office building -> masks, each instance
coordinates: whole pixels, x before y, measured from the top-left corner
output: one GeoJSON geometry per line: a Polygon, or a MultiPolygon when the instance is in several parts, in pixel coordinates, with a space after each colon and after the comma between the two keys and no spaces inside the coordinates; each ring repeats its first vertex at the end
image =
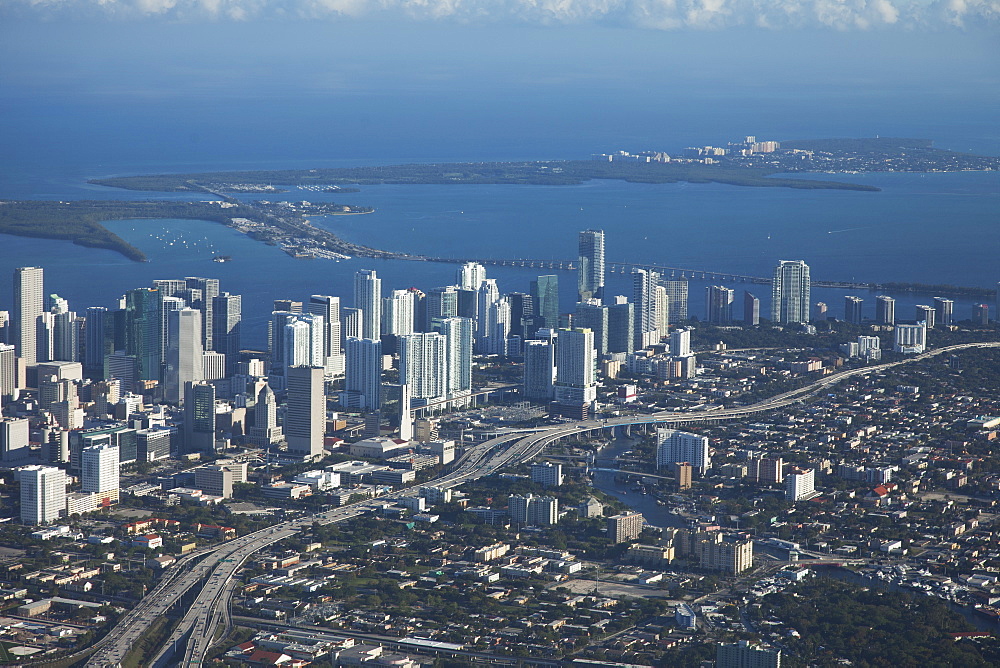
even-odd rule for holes
{"type": "Polygon", "coordinates": [[[34,525],[52,522],[65,514],[67,477],[63,469],[47,466],[31,465],[17,469],[17,475],[20,485],[21,523],[34,525]]]}
{"type": "Polygon", "coordinates": [[[531,526],[548,526],[557,524],[559,518],[558,501],[555,497],[543,496],[535,496],[531,494],[524,495],[511,495],[508,499],[508,510],[513,524],[531,526]]]}
{"type": "Polygon", "coordinates": [[[204,382],[186,384],[184,398],[184,453],[207,452],[213,452],[215,448],[216,424],[216,416],[215,405],[216,393],[214,385],[204,382]]]}
{"type": "Polygon", "coordinates": [[[137,461],[141,463],[153,462],[170,457],[173,443],[177,436],[177,428],[170,428],[160,427],[140,430],[136,431],[137,447],[137,461]]]}
{"type": "Polygon", "coordinates": [[[0,420],[0,460],[4,463],[15,462],[27,458],[30,454],[30,443],[29,420],[25,418],[7,418],[0,420]]]}
{"type": "Polygon", "coordinates": [[[22,267],[15,269],[13,283],[14,310],[13,315],[13,341],[17,355],[27,367],[37,362],[37,341],[36,324],[44,309],[44,273],[42,267],[22,267]]]}
{"type": "Polygon", "coordinates": [[[554,398],[554,391],[556,374],[555,357],[555,344],[548,341],[540,340],[530,340],[525,342],[524,351],[524,372],[523,389],[525,398],[530,400],[548,402],[554,398]]]}
{"type": "Polygon", "coordinates": [[[294,366],[286,369],[287,387],[287,406],[283,428],[289,453],[309,457],[322,455],[326,412],[326,400],[324,390],[324,370],[320,367],[294,366]]]}
{"type": "Polygon", "coordinates": [[[811,290],[810,271],[809,266],[803,261],[782,260],[775,268],[772,283],[771,321],[776,324],[807,323],[809,319],[809,310],[811,290]]]}
{"type": "Polygon", "coordinates": [[[298,314],[305,312],[303,302],[295,300],[281,299],[275,299],[273,302],[273,311],[285,311],[298,314]]]}
{"type": "Polygon", "coordinates": [[[120,456],[119,447],[109,442],[83,448],[80,454],[82,491],[90,493],[100,493],[119,490],[119,478],[120,456]]]}
{"type": "Polygon", "coordinates": [[[688,311],[688,280],[663,280],[662,284],[666,291],[668,302],[668,321],[676,324],[687,320],[689,316],[688,311]]]}
{"type": "Polygon", "coordinates": [[[584,417],[597,396],[597,382],[596,371],[597,359],[593,331],[588,329],[569,329],[558,331],[556,350],[556,376],[554,396],[557,403],[566,408],[572,408],[574,414],[582,413],[584,417]]]}
{"type": "Polygon", "coordinates": [[[612,540],[614,544],[618,544],[638,539],[642,532],[644,525],[644,519],[641,513],[633,512],[625,512],[607,518],[606,522],[608,538],[612,540]]]}
{"type": "Polygon", "coordinates": [[[383,368],[383,361],[381,341],[377,339],[351,338],[346,339],[346,354],[345,389],[352,406],[360,409],[379,410],[381,403],[381,376],[383,368]]]}
{"type": "Polygon", "coordinates": [[[885,295],[880,295],[876,297],[876,323],[883,325],[891,325],[895,324],[895,299],[885,295]]]}
{"type": "Polygon", "coordinates": [[[590,299],[602,300],[604,295],[605,275],[605,265],[604,230],[586,230],[579,233],[578,287],[579,301],[584,302],[590,299]]]}
{"type": "Polygon", "coordinates": [[[86,311],[85,320],[83,352],[83,359],[84,369],[88,377],[98,379],[104,378],[106,357],[113,352],[113,324],[110,313],[106,307],[89,307],[86,311]]]}
{"type": "Polygon", "coordinates": [[[937,313],[933,306],[925,305],[917,305],[915,308],[915,320],[918,322],[924,322],[927,329],[932,329],[936,326],[937,320],[937,313]]]}
{"type": "Polygon", "coordinates": [[[382,308],[382,294],[381,281],[374,270],[362,270],[355,273],[354,284],[354,304],[356,308],[361,309],[361,338],[370,339],[379,339],[381,332],[382,308]]]}
{"type": "Polygon", "coordinates": [[[530,477],[532,482],[540,484],[546,487],[557,487],[563,484],[563,473],[561,464],[554,464],[550,462],[533,463],[530,468],[530,477]]]}
{"type": "Polygon", "coordinates": [[[18,378],[18,364],[15,345],[9,344],[0,344],[0,406],[13,396],[19,385],[18,378]]]}
{"type": "Polygon", "coordinates": [[[466,290],[477,291],[482,283],[486,278],[486,271],[482,264],[474,262],[466,262],[458,269],[456,277],[456,282],[459,289],[466,290]]]}
{"type": "Polygon", "coordinates": [[[771,649],[752,644],[746,640],[740,640],[739,642],[730,644],[721,644],[717,646],[715,668],[781,668],[781,662],[782,650],[777,648],[771,649]]]}
{"type": "Polygon", "coordinates": [[[733,318],[734,290],[721,286],[706,286],[706,317],[708,322],[715,324],[732,324],[733,318]]]}
{"type": "MultiPolygon", "coordinates": [[[[539,317],[538,328],[555,329],[559,327],[559,302],[558,275],[543,275],[532,281],[530,290],[535,310],[535,315],[539,317]]],[[[528,336],[533,337],[535,332],[531,332],[528,336]]]]}
{"type": "Polygon", "coordinates": [[[274,393],[268,383],[262,382],[256,394],[256,401],[254,409],[254,426],[249,429],[248,440],[254,446],[265,448],[280,443],[283,439],[282,428],[278,426],[277,417],[277,405],[274,393]]]}
{"type": "Polygon", "coordinates": [[[214,278],[190,277],[185,277],[185,281],[187,293],[187,305],[202,312],[201,322],[202,326],[202,342],[204,350],[215,350],[214,337],[214,299],[220,295],[219,280],[214,278]]]}
{"type": "Polygon", "coordinates": [[[60,310],[58,312],[52,311],[52,333],[51,348],[52,352],[51,359],[62,361],[81,361],[81,343],[80,338],[82,327],[82,322],[74,311],[60,310]]]}
{"type": "Polygon", "coordinates": [[[608,337],[609,331],[609,318],[610,312],[608,306],[601,305],[595,302],[589,303],[579,302],[576,306],[572,325],[576,328],[591,329],[594,333],[594,341],[598,356],[605,356],[609,351],[608,337]]]}
{"type": "Polygon", "coordinates": [[[163,348],[161,313],[161,296],[157,290],[149,288],[138,288],[126,292],[124,321],[125,333],[125,353],[135,359],[136,380],[160,380],[163,348]]]}
{"type": "Polygon", "coordinates": [[[164,400],[175,404],[180,403],[183,398],[184,387],[188,383],[195,383],[204,380],[204,358],[202,344],[203,329],[201,321],[202,313],[196,309],[186,308],[170,312],[168,319],[168,345],[163,377],[164,383],[164,400]]]}
{"type": "Polygon", "coordinates": [[[748,291],[744,291],[743,310],[743,321],[745,326],[758,326],[760,315],[760,300],[748,291]]]}
{"type": "Polygon", "coordinates": [[[657,293],[656,289],[659,285],[659,275],[655,272],[638,269],[633,272],[633,298],[635,323],[634,328],[634,345],[637,350],[659,342],[660,334],[658,327],[657,293]]]}
{"type": "Polygon", "coordinates": [[[607,353],[624,353],[628,354],[634,352],[635,334],[635,321],[634,306],[623,296],[616,296],[613,303],[607,307],[608,317],[607,353]]]}
{"type": "Polygon", "coordinates": [[[225,356],[225,377],[233,375],[236,371],[236,366],[240,358],[242,315],[242,296],[223,293],[212,299],[212,350],[225,356]]]}
{"type": "Polygon", "coordinates": [[[845,296],[845,322],[853,324],[861,324],[862,320],[862,313],[863,299],[856,296],[845,296]]]}
{"type": "Polygon", "coordinates": [[[445,335],[438,333],[417,333],[399,337],[399,372],[400,382],[408,385],[412,398],[425,400],[445,397],[448,392],[447,374],[448,368],[448,341],[445,335]]]}
{"type": "Polygon", "coordinates": [[[913,325],[905,324],[900,324],[895,326],[895,332],[894,351],[898,353],[911,354],[918,354],[924,352],[927,342],[927,326],[925,322],[919,322],[913,325]]]}
{"type": "Polygon", "coordinates": [[[408,335],[414,333],[414,293],[408,290],[393,290],[387,298],[383,299],[382,334],[396,336],[408,335]]]}
{"type": "Polygon", "coordinates": [[[814,487],[815,475],[814,469],[805,469],[797,467],[793,467],[785,476],[786,495],[786,500],[793,502],[814,498],[817,494],[814,487]]]}
{"type": "Polygon", "coordinates": [[[699,435],[667,428],[658,428],[657,433],[657,439],[656,462],[657,468],[671,467],[675,464],[686,462],[691,464],[700,474],[704,474],[711,465],[708,438],[699,435]]]}
{"type": "Polygon", "coordinates": [[[948,327],[953,324],[954,301],[943,297],[934,297],[933,300],[937,326],[948,327]]]}
{"type": "Polygon", "coordinates": [[[206,465],[195,468],[195,488],[200,490],[207,495],[228,498],[232,498],[234,477],[233,473],[227,466],[213,465],[206,465]]]}

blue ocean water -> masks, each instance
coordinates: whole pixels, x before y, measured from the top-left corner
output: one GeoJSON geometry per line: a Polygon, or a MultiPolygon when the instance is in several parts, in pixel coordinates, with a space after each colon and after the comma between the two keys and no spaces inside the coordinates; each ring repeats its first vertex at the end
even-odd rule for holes
{"type": "MultiPolygon", "coordinates": [[[[882,187],[882,192],[819,191],[692,184],[649,185],[600,180],[576,186],[374,186],[357,193],[335,195],[295,189],[283,195],[290,200],[341,201],[375,206],[374,214],[317,218],[314,222],[358,243],[445,257],[573,259],[578,230],[605,229],[608,261],[648,262],[689,269],[691,314],[704,315],[704,286],[718,282],[700,272],[715,271],[766,277],[779,259],[805,259],[815,279],[952,283],[988,287],[998,279],[994,263],[1000,243],[996,214],[1000,209],[1000,173],[850,175],[850,179],[882,187]]],[[[15,266],[36,265],[46,267],[46,289],[67,298],[76,310],[92,305],[112,306],[124,290],[149,284],[153,279],[196,275],[219,277],[224,290],[245,295],[246,345],[263,345],[273,299],[305,299],[311,294],[337,294],[350,304],[354,271],[374,267],[383,279],[383,290],[415,286],[425,290],[454,282],[455,264],[355,259],[340,262],[296,259],[216,223],[180,220],[109,221],[108,227],[149,255],[146,263],[133,263],[112,252],[78,247],[68,242],[5,237],[0,274],[10,276],[15,266]],[[214,254],[232,255],[233,262],[213,263],[214,254]]],[[[491,266],[488,270],[505,291],[527,291],[531,279],[547,270],[491,266]]],[[[562,309],[571,310],[575,295],[576,273],[559,271],[562,309]]],[[[839,315],[845,291],[815,289],[812,301],[827,301],[832,315],[839,315]]],[[[908,318],[914,303],[925,303],[929,298],[898,293],[897,317],[908,318]]],[[[628,275],[610,274],[607,287],[614,294],[631,294],[628,275]]],[[[767,285],[727,283],[758,295],[766,314],[770,297],[767,285]]],[[[957,300],[956,315],[970,317],[972,300],[957,300]]],[[[9,282],[0,282],[3,303],[9,304],[9,282]]],[[[874,313],[874,295],[859,294],[867,298],[866,312],[874,313]]]]}

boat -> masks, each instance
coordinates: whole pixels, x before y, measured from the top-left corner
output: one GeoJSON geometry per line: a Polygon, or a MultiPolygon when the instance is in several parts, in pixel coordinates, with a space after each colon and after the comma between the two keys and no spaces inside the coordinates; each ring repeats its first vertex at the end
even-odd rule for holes
{"type": "Polygon", "coordinates": [[[215,255],[212,259],[213,262],[225,263],[226,262],[232,261],[232,257],[227,255],[215,255]]]}

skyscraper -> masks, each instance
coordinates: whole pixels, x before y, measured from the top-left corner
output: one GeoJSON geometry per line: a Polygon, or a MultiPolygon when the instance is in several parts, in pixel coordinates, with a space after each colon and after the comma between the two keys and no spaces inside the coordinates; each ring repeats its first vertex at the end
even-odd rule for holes
{"type": "Polygon", "coordinates": [[[202,314],[202,328],[203,346],[205,350],[216,350],[213,337],[214,331],[214,298],[220,295],[219,280],[213,278],[185,277],[186,289],[194,291],[198,291],[195,297],[188,300],[188,306],[200,310],[202,314]]]}
{"type": "Polygon", "coordinates": [[[664,280],[662,283],[667,292],[669,312],[668,316],[669,322],[677,324],[688,319],[688,280],[664,280]]]}
{"type": "Polygon", "coordinates": [[[89,307],[86,312],[85,321],[83,355],[84,371],[88,377],[100,379],[104,378],[104,368],[106,356],[112,353],[113,337],[112,324],[107,307],[89,307]]]}
{"type": "Polygon", "coordinates": [[[264,448],[280,442],[282,438],[282,430],[277,423],[277,406],[275,396],[269,385],[264,381],[256,395],[256,402],[254,410],[254,426],[249,429],[249,440],[253,445],[264,448]]]}
{"type": "Polygon", "coordinates": [[[928,305],[916,305],[915,310],[915,320],[918,322],[925,322],[928,329],[934,328],[937,322],[936,318],[937,312],[934,308],[928,305]]]}
{"type": "Polygon", "coordinates": [[[481,264],[474,262],[465,262],[457,272],[456,281],[458,288],[466,290],[478,290],[483,281],[487,278],[485,268],[481,264]]]}
{"type": "Polygon", "coordinates": [[[755,296],[747,291],[744,291],[744,300],[743,307],[744,309],[743,318],[745,326],[755,326],[759,325],[760,309],[760,300],[755,296]]]}
{"type": "Polygon", "coordinates": [[[168,322],[168,343],[164,376],[164,399],[171,403],[179,403],[183,398],[184,387],[188,383],[198,382],[204,379],[204,364],[203,360],[201,311],[189,308],[170,312],[168,322]]]}
{"type": "Polygon", "coordinates": [[[852,324],[861,324],[862,320],[862,315],[863,299],[856,296],[845,296],[845,321],[852,324]]]}
{"type": "Polygon", "coordinates": [[[360,409],[379,410],[381,403],[382,348],[380,339],[347,338],[346,343],[346,359],[345,390],[351,396],[350,401],[360,409]]]}
{"type": "Polygon", "coordinates": [[[559,330],[556,348],[556,368],[555,401],[562,405],[573,409],[573,414],[585,418],[590,406],[596,399],[597,389],[596,369],[597,357],[593,330],[577,328],[568,330],[559,330]]]}
{"type": "Polygon", "coordinates": [[[608,353],[609,307],[598,304],[595,299],[590,302],[579,302],[576,306],[573,323],[575,327],[591,329],[594,333],[594,339],[598,356],[602,356],[608,353]]]}
{"type": "Polygon", "coordinates": [[[811,286],[809,266],[803,261],[782,260],[775,268],[772,283],[771,320],[776,324],[805,323],[809,321],[810,296],[811,286]]]}
{"type": "Polygon", "coordinates": [[[733,318],[734,290],[721,286],[706,286],[706,317],[709,322],[715,324],[728,324],[732,322],[733,318]]]}
{"type": "Polygon", "coordinates": [[[13,323],[13,341],[18,355],[27,367],[37,362],[36,345],[36,322],[44,310],[44,273],[42,267],[22,267],[15,269],[13,289],[14,306],[13,323]]]}
{"type": "Polygon", "coordinates": [[[617,296],[614,303],[608,306],[608,342],[607,353],[634,353],[634,328],[635,324],[634,305],[623,296],[617,296]]]}
{"type": "Polygon", "coordinates": [[[362,338],[371,339],[378,339],[381,334],[382,304],[382,296],[381,281],[374,270],[362,270],[355,273],[354,288],[354,306],[362,310],[362,338]]]}
{"type": "Polygon", "coordinates": [[[599,300],[603,299],[605,280],[605,263],[604,230],[586,230],[579,233],[579,252],[578,285],[579,301],[584,302],[592,298],[599,300]]]}
{"type": "Polygon", "coordinates": [[[659,341],[657,293],[656,289],[659,285],[659,273],[638,269],[633,272],[633,296],[635,324],[634,336],[636,349],[644,348],[659,341]]]}
{"type": "Polygon", "coordinates": [[[887,325],[891,325],[895,324],[895,300],[889,296],[881,295],[876,297],[876,321],[880,324],[887,325]]]}
{"type": "Polygon", "coordinates": [[[161,352],[161,298],[157,290],[149,288],[137,288],[127,292],[125,296],[125,352],[136,359],[137,380],[160,380],[162,359],[161,352]]]}
{"type": "Polygon", "coordinates": [[[523,389],[525,398],[532,400],[547,402],[554,398],[554,387],[556,374],[555,357],[555,345],[549,341],[539,340],[530,340],[525,342],[524,351],[524,372],[523,389]]]}
{"type": "Polygon", "coordinates": [[[225,365],[226,377],[234,374],[239,360],[241,347],[242,301],[241,295],[234,295],[227,293],[223,293],[213,298],[212,349],[217,352],[225,355],[225,365]]]}
{"type": "Polygon", "coordinates": [[[81,450],[81,482],[83,492],[99,493],[117,490],[119,486],[119,447],[110,443],[104,443],[86,447],[81,450]]]}
{"type": "Polygon", "coordinates": [[[487,339],[493,335],[494,324],[496,323],[496,313],[493,314],[493,322],[490,321],[490,310],[500,297],[498,288],[495,279],[487,279],[480,285],[478,296],[476,343],[476,350],[482,352],[487,352],[487,339]]]}
{"type": "Polygon", "coordinates": [[[444,398],[447,393],[447,337],[439,333],[416,333],[399,337],[399,362],[400,382],[409,386],[411,397],[415,399],[423,399],[444,398]]]}
{"type": "Polygon", "coordinates": [[[383,300],[382,334],[387,335],[400,336],[412,334],[414,330],[414,293],[407,290],[393,290],[389,296],[383,300]]]}
{"type": "Polygon", "coordinates": [[[446,338],[446,352],[447,378],[446,385],[448,397],[454,397],[470,392],[472,388],[472,378],[471,374],[473,351],[473,322],[467,318],[448,318],[439,321],[438,329],[446,338]]]}
{"type": "Polygon", "coordinates": [[[17,474],[20,485],[21,523],[35,525],[55,521],[65,512],[67,477],[63,470],[55,467],[33,465],[17,468],[17,474]]]}
{"type": "Polygon", "coordinates": [[[288,446],[288,452],[304,456],[316,456],[322,454],[326,414],[326,402],[324,390],[324,369],[320,367],[294,366],[286,369],[287,387],[287,408],[283,427],[288,446]]]}
{"type": "MultiPolygon", "coordinates": [[[[531,282],[531,293],[534,304],[535,314],[540,317],[542,321],[540,328],[556,329],[559,325],[559,304],[558,275],[544,275],[531,282]]],[[[533,336],[535,332],[530,332],[527,336],[533,336]]]]}
{"type": "Polygon", "coordinates": [[[215,402],[216,396],[215,387],[207,382],[185,384],[184,400],[184,433],[185,437],[184,452],[188,453],[201,452],[212,452],[215,448],[215,439],[216,423],[215,402]]]}
{"type": "Polygon", "coordinates": [[[458,314],[458,308],[459,290],[454,286],[445,286],[432,289],[426,294],[426,314],[428,326],[433,319],[438,318],[456,317],[458,314]]]}
{"type": "Polygon", "coordinates": [[[933,297],[937,325],[947,327],[952,325],[953,319],[954,301],[943,297],[933,297]]]}

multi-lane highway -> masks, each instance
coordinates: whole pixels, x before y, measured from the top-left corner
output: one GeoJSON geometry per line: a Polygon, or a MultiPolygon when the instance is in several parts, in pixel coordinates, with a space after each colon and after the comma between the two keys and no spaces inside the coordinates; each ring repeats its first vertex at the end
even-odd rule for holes
{"type": "MultiPolygon", "coordinates": [[[[279,524],[213,547],[205,548],[184,557],[168,569],[162,580],[136,607],[121,618],[115,628],[96,645],[98,649],[86,664],[88,668],[109,668],[119,666],[125,656],[152,624],[192,588],[200,586],[199,594],[151,665],[160,666],[192,666],[201,664],[216,635],[217,627],[229,628],[229,605],[236,582],[235,573],[248,558],[257,552],[318,522],[322,524],[342,522],[370,511],[379,505],[367,500],[294,521],[279,524]]],[[[568,436],[625,426],[691,423],[740,419],[789,406],[848,378],[866,375],[938,355],[976,347],[1000,347],[1000,342],[963,344],[936,349],[904,360],[834,373],[808,385],[749,406],[696,412],[665,411],[653,414],[582,421],[541,428],[526,435],[524,430],[514,430],[469,448],[455,463],[451,471],[426,484],[448,489],[490,474],[502,468],[530,460],[552,443],[568,436]]],[[[418,490],[411,488],[390,494],[385,500],[415,495],[418,490]]]]}

